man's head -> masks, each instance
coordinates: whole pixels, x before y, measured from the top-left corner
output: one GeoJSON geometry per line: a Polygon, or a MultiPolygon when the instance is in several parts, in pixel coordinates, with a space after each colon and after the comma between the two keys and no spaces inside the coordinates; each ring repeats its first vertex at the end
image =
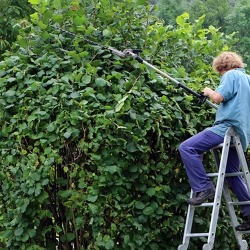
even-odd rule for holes
{"type": "Polygon", "coordinates": [[[216,57],[215,59],[214,57],[213,63],[212,65],[214,70],[218,72],[219,74],[223,75],[226,71],[237,68],[243,68],[244,66],[241,56],[233,52],[227,51],[225,52],[223,52],[216,57]]]}

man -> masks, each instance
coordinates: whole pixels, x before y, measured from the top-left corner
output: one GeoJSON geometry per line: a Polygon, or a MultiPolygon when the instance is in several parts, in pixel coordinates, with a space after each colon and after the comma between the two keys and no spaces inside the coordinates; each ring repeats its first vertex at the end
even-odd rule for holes
{"type": "MultiPolygon", "coordinates": [[[[187,201],[192,205],[199,205],[205,201],[214,199],[215,189],[211,180],[207,175],[202,162],[202,154],[206,151],[223,142],[228,127],[234,127],[239,135],[244,150],[246,150],[250,141],[250,76],[245,73],[244,66],[242,59],[239,55],[233,52],[223,52],[213,60],[213,69],[218,72],[221,76],[220,84],[215,91],[207,87],[203,91],[204,95],[211,99],[215,103],[220,104],[216,114],[216,118],[213,126],[204,130],[181,143],[179,147],[179,151],[185,167],[194,196],[187,201]]],[[[227,177],[226,180],[239,201],[250,201],[250,195],[241,176],[235,177],[227,177]]],[[[228,163],[226,169],[226,173],[239,172],[240,163],[235,148],[230,148],[228,159],[228,163]]],[[[250,205],[242,205],[243,223],[236,227],[236,231],[241,231],[250,230],[250,205]]]]}

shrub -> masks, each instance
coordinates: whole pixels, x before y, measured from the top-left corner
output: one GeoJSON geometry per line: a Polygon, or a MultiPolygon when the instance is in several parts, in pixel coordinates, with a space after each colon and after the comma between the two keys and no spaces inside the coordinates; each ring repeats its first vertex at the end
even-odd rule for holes
{"type": "MultiPolygon", "coordinates": [[[[123,50],[129,48],[139,48],[143,50],[140,56],[198,91],[203,89],[203,84],[214,86],[212,78],[217,79],[210,67],[212,57],[230,44],[230,37],[225,37],[214,27],[202,29],[203,16],[193,24],[189,23],[187,12],[177,18],[177,27],[174,31],[171,26],[166,26],[150,14],[150,8],[145,1],[122,0],[115,5],[110,1],[49,1],[29,0],[37,11],[31,15],[31,21],[20,31],[12,53],[7,53],[0,65],[1,107],[1,182],[2,186],[1,201],[2,246],[13,249],[116,249],[175,249],[180,244],[185,221],[186,199],[190,188],[177,149],[179,142],[212,123],[214,110],[206,106],[201,106],[194,97],[186,95],[172,83],[132,58],[120,58],[110,52],[108,46],[123,50]],[[76,36],[63,32],[58,27],[74,32],[76,36]]],[[[202,228],[207,225],[206,219],[200,218],[199,224],[202,228]]],[[[232,239],[219,241],[220,246],[227,243],[232,239]]]]}

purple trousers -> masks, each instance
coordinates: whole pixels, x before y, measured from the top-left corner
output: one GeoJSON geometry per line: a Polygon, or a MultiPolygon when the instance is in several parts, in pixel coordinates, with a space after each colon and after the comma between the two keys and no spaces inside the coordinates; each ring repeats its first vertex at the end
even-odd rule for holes
{"type": "MultiPolygon", "coordinates": [[[[223,143],[224,138],[206,129],[201,132],[193,136],[180,144],[179,149],[180,154],[185,167],[190,184],[193,192],[200,192],[210,188],[214,187],[213,183],[209,177],[208,177],[202,162],[202,154],[207,151],[221,143],[223,143]]],[[[241,175],[234,177],[226,177],[227,182],[239,201],[250,201],[250,195],[244,182],[241,175]]],[[[228,162],[226,168],[226,173],[239,172],[240,162],[235,148],[230,148],[228,158],[228,162]]],[[[242,206],[242,210],[243,216],[250,216],[250,205],[246,205],[242,206]]]]}

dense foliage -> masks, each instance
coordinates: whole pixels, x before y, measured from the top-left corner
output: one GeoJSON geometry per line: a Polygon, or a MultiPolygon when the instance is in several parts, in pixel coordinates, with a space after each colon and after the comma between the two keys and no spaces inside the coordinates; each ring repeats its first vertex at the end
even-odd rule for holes
{"type": "MultiPolygon", "coordinates": [[[[122,0],[114,4],[107,0],[94,1],[58,0],[51,1],[29,0],[36,11],[20,30],[11,52],[6,52],[0,65],[1,109],[0,159],[1,163],[0,176],[2,190],[0,211],[1,243],[3,249],[68,249],[175,249],[181,242],[184,225],[187,195],[190,189],[177,150],[179,142],[207,126],[212,124],[214,110],[207,106],[202,106],[191,96],[186,96],[182,89],[177,89],[174,85],[132,58],[121,58],[111,53],[107,45],[122,50],[129,48],[139,48],[143,50],[141,56],[154,65],[166,71],[195,90],[200,91],[205,85],[212,86],[218,78],[211,70],[211,58],[231,44],[231,38],[225,36],[214,27],[202,28],[203,17],[191,24],[187,12],[177,18],[177,27],[166,26],[155,17],[150,15],[151,10],[145,1],[122,0]],[[64,32],[60,28],[75,32],[77,37],[64,32]]],[[[230,235],[227,217],[222,213],[217,235],[216,247],[235,247],[234,239],[230,235]]],[[[196,219],[197,227],[201,230],[207,227],[206,211],[200,211],[204,214],[196,219]]],[[[198,239],[190,244],[195,248],[203,245],[198,239]]]]}

